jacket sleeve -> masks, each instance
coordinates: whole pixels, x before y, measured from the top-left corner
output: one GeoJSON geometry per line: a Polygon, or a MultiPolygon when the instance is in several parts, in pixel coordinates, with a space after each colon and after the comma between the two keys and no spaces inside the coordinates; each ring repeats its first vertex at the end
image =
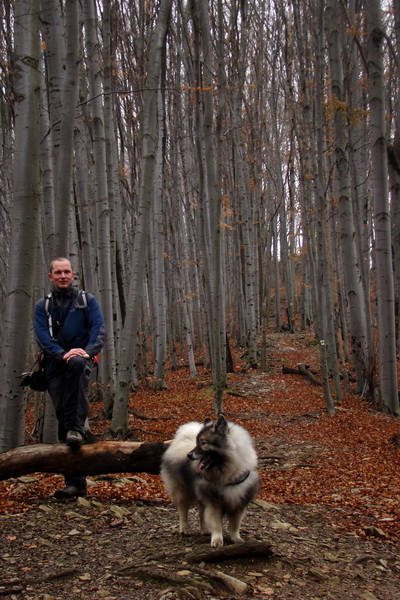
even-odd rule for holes
{"type": "Polygon", "coordinates": [[[89,341],[85,348],[86,353],[92,358],[98,354],[102,349],[106,340],[106,331],[104,319],[98,302],[92,294],[88,294],[87,316],[89,327],[89,341]]]}
{"type": "Polygon", "coordinates": [[[49,330],[48,318],[44,306],[46,300],[42,299],[36,303],[34,317],[34,328],[37,342],[41,349],[47,353],[48,355],[57,360],[62,360],[62,358],[67,351],[57,343],[51,336],[49,330]]]}

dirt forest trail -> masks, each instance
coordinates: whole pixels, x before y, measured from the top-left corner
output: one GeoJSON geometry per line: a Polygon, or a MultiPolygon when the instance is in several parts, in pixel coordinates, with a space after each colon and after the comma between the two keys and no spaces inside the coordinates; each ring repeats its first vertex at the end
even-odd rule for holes
{"type": "MultiPolygon", "coordinates": [[[[270,334],[267,372],[243,370],[244,361],[236,351],[235,373],[229,375],[229,387],[223,402],[225,417],[246,427],[254,438],[259,460],[261,487],[256,503],[251,505],[243,525],[244,540],[270,543],[274,557],[232,559],[188,568],[190,551],[209,542],[195,534],[183,539],[177,534],[177,515],[164,492],[159,476],[138,473],[90,477],[88,497],[71,503],[58,503],[51,497],[61,482],[60,476],[41,474],[0,482],[0,596],[33,600],[108,599],[168,600],[184,598],[262,598],[314,600],[323,599],[400,600],[400,468],[400,420],[375,411],[370,404],[349,393],[336,408],[336,415],[327,415],[321,388],[300,374],[282,374],[282,366],[294,368],[301,362],[318,374],[318,349],[311,334],[270,334]],[[222,572],[246,585],[241,592],[221,583],[216,574],[222,572]]],[[[203,370],[195,380],[188,380],[188,369],[182,365],[167,376],[167,391],[153,392],[150,385],[142,385],[133,395],[129,419],[133,437],[146,441],[169,440],[181,423],[213,416],[213,401],[208,371],[203,370]]],[[[91,431],[101,440],[109,423],[102,418],[100,403],[92,403],[91,431]]],[[[197,525],[193,511],[193,532],[197,525]]]]}

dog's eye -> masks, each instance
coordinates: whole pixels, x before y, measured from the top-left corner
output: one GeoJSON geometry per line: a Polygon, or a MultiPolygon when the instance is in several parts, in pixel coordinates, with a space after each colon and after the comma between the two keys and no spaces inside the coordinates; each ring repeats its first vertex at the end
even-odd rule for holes
{"type": "Polygon", "coordinates": [[[208,444],[206,440],[202,439],[200,441],[200,445],[203,447],[207,446],[208,444]]]}

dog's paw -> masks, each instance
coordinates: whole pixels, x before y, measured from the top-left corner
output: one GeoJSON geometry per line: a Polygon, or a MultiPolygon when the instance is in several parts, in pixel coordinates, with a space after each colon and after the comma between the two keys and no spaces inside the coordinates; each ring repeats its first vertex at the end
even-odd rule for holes
{"type": "Polygon", "coordinates": [[[223,546],[223,538],[220,536],[213,536],[211,539],[211,547],[219,547],[223,546]]]}
{"type": "Polygon", "coordinates": [[[190,528],[189,527],[189,523],[185,522],[179,524],[179,534],[183,536],[188,536],[190,528]]]}
{"type": "Polygon", "coordinates": [[[231,541],[235,543],[238,543],[243,541],[243,540],[238,532],[237,534],[231,534],[230,537],[231,541]]]}

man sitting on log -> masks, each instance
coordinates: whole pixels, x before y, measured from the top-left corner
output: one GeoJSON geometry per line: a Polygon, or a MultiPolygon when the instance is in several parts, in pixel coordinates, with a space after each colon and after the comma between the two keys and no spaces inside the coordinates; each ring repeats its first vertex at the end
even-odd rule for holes
{"type": "MultiPolygon", "coordinates": [[[[73,450],[79,449],[84,440],[85,423],[89,410],[89,404],[86,394],[94,358],[101,350],[105,341],[105,323],[99,306],[93,294],[80,291],[73,286],[74,274],[70,261],[65,258],[56,258],[50,265],[49,278],[53,285],[52,293],[36,302],[34,324],[37,341],[45,356],[45,366],[49,392],[54,405],[58,422],[58,435],[60,442],[64,442],[73,450]]],[[[55,491],[55,498],[62,499],[86,495],[86,478],[67,475],[65,479],[65,488],[55,491]]]]}

